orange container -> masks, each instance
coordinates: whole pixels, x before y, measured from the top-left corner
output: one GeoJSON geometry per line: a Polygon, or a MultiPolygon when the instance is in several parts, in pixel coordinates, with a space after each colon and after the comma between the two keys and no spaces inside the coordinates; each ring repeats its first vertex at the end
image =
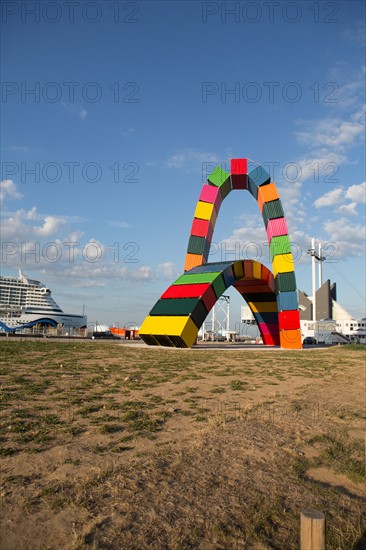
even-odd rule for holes
{"type": "Polygon", "coordinates": [[[193,268],[204,264],[206,261],[202,255],[197,254],[187,253],[186,256],[184,268],[184,271],[188,271],[193,268]]]}
{"type": "Polygon", "coordinates": [[[301,329],[292,329],[288,330],[280,330],[280,344],[282,348],[287,349],[301,349],[302,347],[301,333],[301,329]]]}
{"type": "Polygon", "coordinates": [[[262,213],[264,203],[276,200],[280,198],[275,184],[271,182],[271,184],[264,185],[259,187],[258,190],[258,201],[259,207],[262,213]]]}

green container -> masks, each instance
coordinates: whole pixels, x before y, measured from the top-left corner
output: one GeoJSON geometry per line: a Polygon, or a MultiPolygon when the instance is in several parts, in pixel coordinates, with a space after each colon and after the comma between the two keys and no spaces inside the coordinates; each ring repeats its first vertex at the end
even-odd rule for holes
{"type": "Polygon", "coordinates": [[[224,170],[218,165],[208,177],[208,181],[210,184],[220,188],[220,193],[223,200],[228,194],[231,190],[231,177],[229,173],[224,170]]]}
{"type": "Polygon", "coordinates": [[[190,253],[194,254],[203,255],[206,259],[208,256],[210,245],[206,238],[202,237],[194,236],[191,235],[189,241],[187,252],[190,253]]]}
{"type": "Polygon", "coordinates": [[[281,202],[279,199],[273,201],[267,202],[264,203],[263,208],[262,214],[265,225],[267,228],[268,220],[273,219],[284,217],[284,214],[281,202]]]}
{"type": "Polygon", "coordinates": [[[276,236],[272,237],[269,248],[270,250],[270,255],[271,261],[273,260],[274,256],[281,254],[285,254],[290,253],[292,252],[291,247],[290,241],[288,235],[283,235],[285,236],[276,236]]]}
{"type": "Polygon", "coordinates": [[[297,289],[296,284],[295,273],[293,272],[290,272],[286,273],[278,273],[275,279],[276,292],[281,292],[294,291],[297,289]]]}

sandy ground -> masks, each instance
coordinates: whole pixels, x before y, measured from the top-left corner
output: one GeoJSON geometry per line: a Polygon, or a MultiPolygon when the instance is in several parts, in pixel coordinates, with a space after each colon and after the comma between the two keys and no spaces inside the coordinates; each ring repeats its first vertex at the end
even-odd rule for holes
{"type": "Polygon", "coordinates": [[[101,342],[2,342],[1,391],[2,396],[1,453],[2,502],[1,549],[103,548],[140,549],[298,548],[300,510],[307,507],[321,509],[327,516],[327,547],[347,549],[363,548],[364,516],[365,352],[342,347],[293,351],[246,349],[221,350],[212,348],[185,350],[154,349],[143,346],[101,342]]]}

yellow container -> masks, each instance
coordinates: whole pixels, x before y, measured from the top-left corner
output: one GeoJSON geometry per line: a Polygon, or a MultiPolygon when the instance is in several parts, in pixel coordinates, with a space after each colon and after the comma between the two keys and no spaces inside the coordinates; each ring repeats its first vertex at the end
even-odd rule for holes
{"type": "Polygon", "coordinates": [[[275,276],[279,273],[293,272],[294,270],[294,266],[293,257],[291,253],[286,253],[288,254],[281,254],[274,256],[272,264],[274,277],[275,276]]]}
{"type": "Polygon", "coordinates": [[[139,331],[139,335],[168,336],[177,336],[182,338],[187,346],[190,347],[194,344],[198,333],[198,328],[189,316],[148,316],[144,321],[139,331]]]}
{"type": "Polygon", "coordinates": [[[253,261],[253,277],[257,279],[261,279],[262,278],[261,274],[261,270],[262,264],[256,261],[253,261]]]}
{"type": "Polygon", "coordinates": [[[234,272],[235,278],[236,280],[241,279],[244,275],[244,266],[242,261],[236,261],[234,264],[234,272]]]}
{"type": "Polygon", "coordinates": [[[248,302],[248,305],[253,313],[254,313],[278,312],[277,306],[277,302],[248,302]]]}
{"type": "Polygon", "coordinates": [[[200,201],[198,201],[194,215],[195,218],[210,220],[212,224],[214,224],[216,220],[217,215],[213,203],[208,203],[200,201]]]}

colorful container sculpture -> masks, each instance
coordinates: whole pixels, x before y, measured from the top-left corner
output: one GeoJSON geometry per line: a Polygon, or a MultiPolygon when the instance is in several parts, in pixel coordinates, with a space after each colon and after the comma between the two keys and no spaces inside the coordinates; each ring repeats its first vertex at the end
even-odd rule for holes
{"type": "Polygon", "coordinates": [[[264,168],[259,165],[248,171],[248,159],[230,159],[230,173],[218,165],[210,175],[202,188],[194,215],[185,262],[184,272],[164,293],[152,309],[140,328],[139,335],[147,344],[180,347],[191,347],[197,338],[198,331],[214,304],[227,288],[234,286],[248,304],[258,325],[264,344],[271,345],[278,345],[286,349],[301,349],[301,336],[294,265],[285,217],[277,188],[264,168]],[[231,190],[248,190],[257,201],[263,218],[268,240],[273,273],[265,266],[255,260],[242,260],[231,262],[207,263],[213,232],[221,204],[231,190]]]}

